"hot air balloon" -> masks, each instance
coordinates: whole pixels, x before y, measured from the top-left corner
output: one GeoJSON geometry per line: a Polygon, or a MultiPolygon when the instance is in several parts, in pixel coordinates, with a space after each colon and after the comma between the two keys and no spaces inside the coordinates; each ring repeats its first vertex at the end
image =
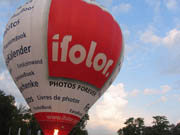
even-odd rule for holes
{"type": "Polygon", "coordinates": [[[121,30],[117,22],[107,10],[93,1],[85,0],[31,0],[20,7],[17,10],[11,18],[6,26],[3,43],[3,52],[6,64],[12,77],[18,88],[24,97],[32,112],[39,123],[45,135],[67,135],[72,129],[87,112],[90,108],[107,89],[110,86],[120,70],[123,59],[123,39],[121,30]]]}

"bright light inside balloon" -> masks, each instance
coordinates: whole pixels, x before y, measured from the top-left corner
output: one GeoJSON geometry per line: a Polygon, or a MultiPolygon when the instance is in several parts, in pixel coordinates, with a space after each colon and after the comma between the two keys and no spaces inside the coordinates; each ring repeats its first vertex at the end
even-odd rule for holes
{"type": "Polygon", "coordinates": [[[52,135],[58,135],[59,131],[58,129],[54,129],[54,134],[52,135]]]}

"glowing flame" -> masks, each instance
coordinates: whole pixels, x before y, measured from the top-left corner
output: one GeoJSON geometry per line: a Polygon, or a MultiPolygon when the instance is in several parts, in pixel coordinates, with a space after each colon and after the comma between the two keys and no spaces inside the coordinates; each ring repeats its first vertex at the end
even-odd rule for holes
{"type": "Polygon", "coordinates": [[[54,129],[54,134],[52,135],[58,135],[59,131],[58,129],[54,129]]]}

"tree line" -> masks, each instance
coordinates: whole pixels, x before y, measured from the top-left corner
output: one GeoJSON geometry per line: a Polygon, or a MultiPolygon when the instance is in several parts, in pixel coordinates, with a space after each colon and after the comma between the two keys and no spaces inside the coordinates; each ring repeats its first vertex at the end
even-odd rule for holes
{"type": "MultiPolygon", "coordinates": [[[[10,95],[6,95],[1,89],[0,91],[0,135],[17,135],[18,133],[18,129],[21,128],[21,135],[37,135],[37,131],[41,130],[40,126],[39,125],[31,112],[31,110],[26,107],[22,105],[21,105],[17,107],[15,104],[15,99],[14,97],[10,95]]],[[[144,119],[142,118],[130,118],[125,121],[125,125],[124,127],[119,129],[117,133],[119,134],[117,135],[180,135],[180,122],[176,125],[172,124],[168,121],[166,116],[154,116],[153,119],[152,126],[145,126],[144,119]]],[[[80,121],[72,130],[69,135],[88,135],[88,133],[85,129],[88,119],[89,121],[89,116],[87,113],[80,121]]]]}
{"type": "Polygon", "coordinates": [[[145,126],[143,118],[136,118],[136,119],[132,117],[126,120],[125,125],[125,127],[119,129],[118,131],[118,135],[180,135],[180,123],[179,123],[176,125],[172,124],[168,121],[166,116],[154,116],[153,119],[152,126],[145,126]]]}
{"type": "MultiPolygon", "coordinates": [[[[39,125],[31,112],[32,111],[25,106],[21,105],[17,107],[15,104],[15,99],[14,97],[10,95],[6,95],[1,89],[0,91],[0,135],[17,135],[18,133],[19,128],[21,128],[21,135],[37,135],[37,132],[41,129],[39,125]]],[[[85,127],[87,123],[87,120],[89,120],[89,116],[90,115],[86,114],[75,127],[74,127],[69,135],[88,135],[88,133],[86,129],[85,131],[85,127]]],[[[41,131],[42,134],[41,135],[44,133],[41,131]]]]}

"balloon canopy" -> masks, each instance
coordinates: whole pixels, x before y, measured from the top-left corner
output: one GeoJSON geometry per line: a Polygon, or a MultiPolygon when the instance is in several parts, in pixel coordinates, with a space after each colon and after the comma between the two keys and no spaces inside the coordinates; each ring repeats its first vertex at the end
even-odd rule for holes
{"type": "Polygon", "coordinates": [[[10,19],[5,30],[3,43],[4,45],[3,52],[6,64],[14,81],[30,107],[35,117],[39,123],[45,135],[67,135],[96,101],[107,89],[111,84],[120,70],[123,59],[123,40],[121,30],[118,24],[108,11],[93,1],[85,0],[31,0],[19,8],[10,19]]]}

